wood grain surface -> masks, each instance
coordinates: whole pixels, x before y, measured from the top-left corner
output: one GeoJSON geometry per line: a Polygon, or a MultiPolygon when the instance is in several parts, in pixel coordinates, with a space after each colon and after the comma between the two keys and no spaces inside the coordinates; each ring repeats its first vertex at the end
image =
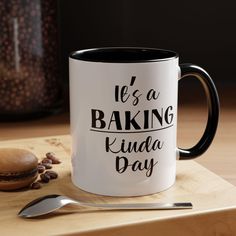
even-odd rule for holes
{"type": "Polygon", "coordinates": [[[177,161],[177,175],[176,184],[166,191],[156,194],[142,197],[124,198],[99,196],[87,193],[73,186],[70,177],[71,170],[70,159],[70,138],[67,134],[63,136],[58,136],[6,141],[1,141],[0,147],[11,147],[24,148],[31,151],[36,154],[39,159],[43,158],[46,152],[53,151],[63,162],[59,165],[55,165],[54,168],[59,174],[59,178],[45,185],[39,190],[24,190],[16,192],[0,192],[0,207],[1,211],[0,218],[0,229],[1,235],[139,235],[182,235],[195,235],[199,236],[204,235],[235,235],[236,229],[235,221],[236,219],[236,187],[227,182],[215,174],[193,161],[177,161]],[[55,194],[67,195],[79,200],[94,202],[107,202],[111,203],[128,202],[164,202],[191,201],[195,207],[191,210],[148,211],[103,211],[95,209],[68,207],[50,215],[50,217],[43,217],[36,219],[22,219],[17,216],[17,212],[27,203],[37,197],[47,194],[55,194]]]}

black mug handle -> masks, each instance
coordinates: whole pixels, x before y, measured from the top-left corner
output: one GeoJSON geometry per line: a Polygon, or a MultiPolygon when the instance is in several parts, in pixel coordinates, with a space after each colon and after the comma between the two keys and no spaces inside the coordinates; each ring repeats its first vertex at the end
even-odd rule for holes
{"type": "Polygon", "coordinates": [[[206,95],[208,107],[208,118],[206,127],[204,132],[201,138],[198,143],[194,146],[188,149],[184,149],[178,148],[179,154],[179,160],[187,160],[195,158],[199,156],[205,152],[208,148],[212,142],[216,132],[218,124],[219,114],[219,106],[220,108],[218,94],[215,86],[210,76],[205,70],[198,66],[191,64],[180,64],[181,74],[181,80],[186,77],[193,76],[199,80],[203,86],[206,95]]]}

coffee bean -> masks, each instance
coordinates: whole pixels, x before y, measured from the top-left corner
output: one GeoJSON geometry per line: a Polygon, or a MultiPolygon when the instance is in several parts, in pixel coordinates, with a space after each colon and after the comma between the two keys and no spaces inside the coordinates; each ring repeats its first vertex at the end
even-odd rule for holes
{"type": "Polygon", "coordinates": [[[52,164],[60,164],[62,162],[58,159],[54,159],[53,161],[52,159],[52,164]]]}
{"type": "Polygon", "coordinates": [[[41,181],[44,183],[48,183],[50,180],[50,176],[47,174],[44,173],[40,175],[41,181]]]}
{"type": "Polygon", "coordinates": [[[46,169],[44,165],[40,164],[37,166],[38,172],[39,173],[43,173],[45,170],[46,169]]]}
{"type": "Polygon", "coordinates": [[[32,183],[31,188],[32,189],[40,189],[41,188],[41,184],[37,181],[37,182],[32,183]]]}
{"type": "Polygon", "coordinates": [[[0,0],[0,52],[0,105],[0,113],[11,115],[34,113],[48,111],[54,108],[61,98],[61,86],[58,82],[59,72],[59,62],[58,57],[59,47],[57,21],[57,1],[53,0],[41,0],[37,1],[27,0],[22,1],[20,0],[0,0]]]}
{"type": "Polygon", "coordinates": [[[46,157],[51,160],[52,160],[52,164],[60,164],[61,162],[55,155],[53,152],[48,152],[47,154],[46,152],[46,157]]]}
{"type": "Polygon", "coordinates": [[[47,158],[44,158],[42,161],[43,164],[47,163],[52,164],[52,160],[47,158]]]}
{"type": "Polygon", "coordinates": [[[43,166],[47,169],[51,169],[52,167],[53,166],[49,163],[42,163],[43,166]]]}
{"type": "Polygon", "coordinates": [[[44,173],[49,175],[51,179],[56,179],[58,176],[57,172],[53,171],[47,171],[44,173]]]}
{"type": "Polygon", "coordinates": [[[49,159],[51,159],[55,158],[55,153],[51,152],[47,152],[49,153],[46,153],[46,157],[49,159]]]}

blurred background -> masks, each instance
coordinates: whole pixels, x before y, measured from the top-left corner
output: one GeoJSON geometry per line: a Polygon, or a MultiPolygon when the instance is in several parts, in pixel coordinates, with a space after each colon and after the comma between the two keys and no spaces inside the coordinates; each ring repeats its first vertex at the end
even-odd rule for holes
{"type": "MultiPolygon", "coordinates": [[[[89,0],[85,1],[73,0],[68,1],[60,0],[60,17],[61,33],[62,59],[63,77],[67,82],[68,78],[68,56],[71,51],[85,48],[111,46],[137,46],[161,48],[173,50],[179,53],[180,57],[180,63],[188,62],[196,64],[206,69],[213,79],[218,89],[222,107],[229,104],[235,106],[234,92],[236,88],[235,64],[236,62],[236,33],[235,29],[236,21],[236,16],[235,12],[236,8],[234,0],[229,0],[225,2],[211,0],[207,1],[203,0],[193,1],[184,0],[180,1],[170,1],[148,0],[143,1],[127,0],[112,1],[106,0],[95,1],[89,0]]],[[[191,79],[180,82],[179,95],[179,103],[188,103],[192,104],[204,102],[204,95],[198,81],[191,79]]]]}
{"type": "MultiPolygon", "coordinates": [[[[180,63],[188,62],[196,64],[206,69],[213,79],[219,92],[221,106],[236,107],[236,100],[233,95],[236,88],[235,68],[236,40],[235,26],[236,18],[234,1],[230,0],[226,2],[201,0],[195,1],[170,1],[148,0],[143,1],[127,0],[102,0],[96,1],[88,0],[84,1],[78,0],[0,0],[0,119],[5,121],[14,120],[21,120],[69,110],[68,91],[69,82],[68,59],[70,52],[81,49],[97,47],[122,46],[131,46],[150,47],[168,49],[178,52],[180,56],[180,63]]],[[[186,79],[179,83],[179,105],[193,105],[206,103],[203,90],[199,82],[195,79],[186,79]]]]}

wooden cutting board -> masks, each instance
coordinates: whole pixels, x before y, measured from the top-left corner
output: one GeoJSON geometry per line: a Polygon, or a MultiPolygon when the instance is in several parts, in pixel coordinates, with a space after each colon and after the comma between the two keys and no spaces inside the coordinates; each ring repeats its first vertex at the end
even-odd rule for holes
{"type": "Polygon", "coordinates": [[[46,152],[53,151],[63,162],[59,165],[54,165],[53,169],[59,173],[59,178],[45,185],[39,190],[23,190],[16,192],[0,192],[0,235],[7,235],[102,235],[166,235],[164,236],[173,235],[236,235],[236,188],[221,178],[193,161],[177,161],[177,175],[176,184],[166,191],[156,194],[142,197],[124,198],[99,196],[87,193],[73,186],[70,177],[71,168],[70,161],[70,137],[66,135],[64,136],[48,137],[1,142],[0,147],[16,147],[28,149],[37,155],[39,159],[43,158],[46,152]],[[191,201],[195,207],[191,210],[141,211],[108,211],[94,210],[82,208],[68,207],[48,216],[35,219],[24,219],[17,217],[18,211],[27,203],[35,198],[42,196],[47,194],[63,194],[81,200],[95,202],[111,202],[115,203],[140,202],[164,202],[191,201]]]}

